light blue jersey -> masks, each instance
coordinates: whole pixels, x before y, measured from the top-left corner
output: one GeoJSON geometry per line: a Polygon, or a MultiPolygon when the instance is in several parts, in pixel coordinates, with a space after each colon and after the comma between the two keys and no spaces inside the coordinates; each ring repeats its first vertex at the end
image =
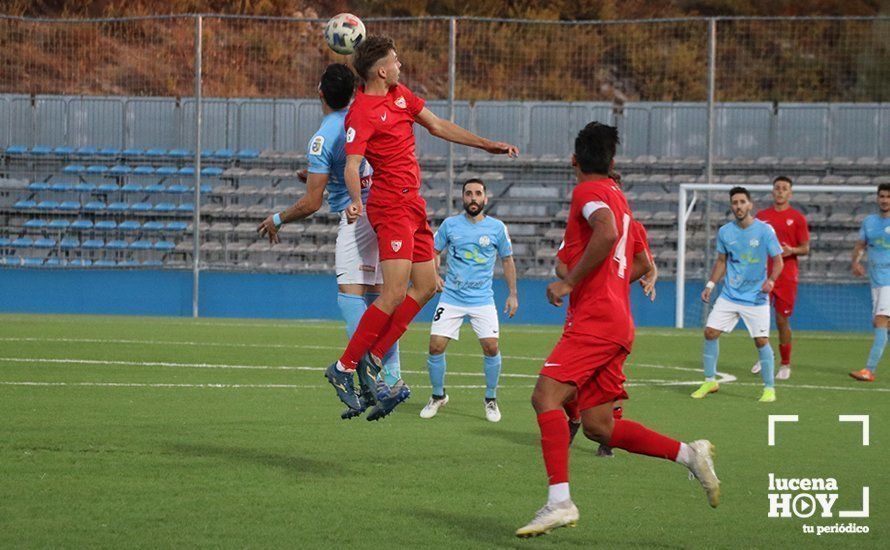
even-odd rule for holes
{"type": "Polygon", "coordinates": [[[749,227],[743,230],[737,222],[730,222],[720,228],[717,237],[717,252],[726,255],[727,273],[721,296],[735,303],[746,305],[762,305],[768,303],[769,295],[760,291],[768,276],[768,258],[781,255],[782,248],[772,227],[756,218],[749,227]]]}
{"type": "Polygon", "coordinates": [[[495,261],[498,256],[503,259],[512,255],[512,246],[506,226],[499,220],[486,216],[481,221],[474,223],[464,214],[458,214],[445,219],[435,235],[434,246],[437,252],[447,250],[448,269],[441,303],[469,307],[494,305],[492,284],[495,261]]]}
{"type": "MultiPolygon", "coordinates": [[[[345,182],[344,172],[346,159],[345,146],[345,128],[344,124],[347,109],[329,113],[324,117],[318,130],[309,142],[308,153],[308,172],[315,174],[327,174],[329,178],[326,188],[331,212],[342,212],[351,202],[345,182]]],[[[362,202],[366,203],[371,183],[371,175],[372,171],[369,164],[363,160],[360,169],[360,173],[362,180],[362,202]]]]}
{"type": "Polygon", "coordinates": [[[867,255],[868,271],[872,287],[890,286],[890,218],[885,218],[875,214],[865,218],[862,223],[859,234],[860,240],[867,243],[867,255]]]}

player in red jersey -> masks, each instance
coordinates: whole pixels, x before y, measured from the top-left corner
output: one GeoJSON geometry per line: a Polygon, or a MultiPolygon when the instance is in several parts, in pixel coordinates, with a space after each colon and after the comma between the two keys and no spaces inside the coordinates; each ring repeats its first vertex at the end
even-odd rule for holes
{"type": "Polygon", "coordinates": [[[564,240],[557,257],[568,267],[564,279],[553,282],[547,287],[547,298],[553,305],[561,306],[566,295],[570,300],[562,337],[545,362],[531,396],[541,433],[541,445],[549,481],[548,502],[529,523],[516,531],[518,537],[527,537],[545,534],[556,528],[576,524],[579,511],[571,501],[568,482],[569,426],[564,408],[567,403],[577,399],[584,432],[588,438],[611,447],[679,462],[687,467],[700,481],[712,506],[719,504],[719,482],[713,469],[711,443],[703,439],[686,445],[626,419],[615,420],[613,416],[614,401],[628,397],[624,389],[623,363],[632,346],[634,331],[629,302],[630,287],[628,281],[632,274],[634,243],[631,238],[632,213],[620,188],[609,178],[618,141],[618,129],[593,121],[578,133],[572,162],[578,183],[574,189],[564,240]]]}
{"type": "Polygon", "coordinates": [[[364,313],[343,355],[325,371],[325,376],[334,387],[339,398],[353,410],[362,410],[367,403],[377,402],[379,414],[368,420],[382,418],[411,392],[401,380],[392,387],[379,383],[374,388],[376,376],[381,368],[381,358],[405,331],[413,318],[436,292],[437,274],[434,262],[433,234],[427,221],[426,203],[418,191],[421,185],[420,170],[415,151],[414,122],[420,123],[434,136],[456,143],[478,148],[493,154],[519,155],[514,145],[481,138],[451,122],[438,117],[425,107],[425,102],[399,82],[401,64],[393,41],[387,36],[368,36],[356,49],[352,64],[365,84],[357,90],[346,118],[346,153],[345,180],[352,202],[347,208],[347,216],[353,220],[363,214],[359,169],[364,157],[374,169],[374,182],[367,199],[367,216],[377,236],[380,262],[384,281],[380,296],[364,313]],[[357,369],[362,393],[355,392],[353,376],[357,369]]]}
{"type": "MultiPolygon", "coordinates": [[[[773,194],[774,203],[772,207],[757,212],[756,217],[770,225],[775,231],[782,248],[784,268],[771,293],[771,300],[774,308],[776,324],[779,332],[779,345],[781,364],[775,379],[780,380],[790,379],[791,370],[792,334],[790,322],[796,300],[798,280],[798,256],[808,255],[810,238],[806,215],[790,206],[792,195],[792,180],[785,176],[778,176],[773,182],[773,194]]],[[[756,362],[751,371],[756,374],[760,372],[760,363],[756,362]]]]}

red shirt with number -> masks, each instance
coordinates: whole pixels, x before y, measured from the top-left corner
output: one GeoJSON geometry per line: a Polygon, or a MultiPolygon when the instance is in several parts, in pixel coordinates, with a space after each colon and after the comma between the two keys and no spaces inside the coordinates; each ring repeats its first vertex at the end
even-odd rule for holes
{"type": "MultiPolygon", "coordinates": [[[[776,210],[773,206],[757,212],[756,217],[771,226],[775,232],[780,244],[792,247],[796,247],[810,240],[810,236],[806,218],[802,212],[790,207],[781,211],[776,210]]],[[[784,264],[780,277],[777,281],[776,286],[786,283],[797,283],[799,270],[798,259],[797,255],[792,255],[783,258],[784,264]]],[[[770,258],[768,270],[772,268],[772,262],[770,258]]]]}
{"type": "Polygon", "coordinates": [[[621,190],[613,180],[606,178],[600,180],[581,182],[574,189],[563,245],[558,253],[558,258],[565,263],[570,271],[578,264],[594,232],[588,221],[591,214],[600,208],[608,208],[614,216],[619,237],[606,259],[585,278],[576,285],[571,293],[564,331],[564,335],[579,335],[608,341],[619,345],[630,352],[634,337],[634,326],[630,308],[629,289],[628,281],[631,273],[636,239],[631,231],[632,213],[621,190]]]}
{"type": "Polygon", "coordinates": [[[415,154],[414,120],[424,107],[424,100],[415,96],[405,85],[397,84],[389,89],[386,95],[380,96],[364,94],[364,87],[359,88],[345,118],[346,134],[346,155],[363,155],[374,170],[374,182],[368,198],[368,205],[390,205],[408,198],[416,197],[421,184],[420,168],[415,154]]]}

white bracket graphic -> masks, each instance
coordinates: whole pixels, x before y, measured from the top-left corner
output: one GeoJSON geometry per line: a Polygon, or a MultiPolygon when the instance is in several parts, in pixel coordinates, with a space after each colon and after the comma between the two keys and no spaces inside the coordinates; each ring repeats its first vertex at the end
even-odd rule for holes
{"type": "MultiPolygon", "coordinates": [[[[869,415],[838,415],[839,422],[860,422],[862,425],[862,446],[870,446],[869,440],[870,424],[869,415]]],[[[854,518],[859,516],[850,516],[854,518]]]]}
{"type": "Polygon", "coordinates": [[[796,423],[799,419],[798,415],[768,415],[768,446],[775,446],[775,425],[779,422],[785,422],[796,423]]]}
{"type": "Polygon", "coordinates": [[[838,516],[844,518],[865,518],[869,517],[869,487],[865,485],[862,489],[862,509],[859,511],[848,511],[840,510],[838,516]]]}

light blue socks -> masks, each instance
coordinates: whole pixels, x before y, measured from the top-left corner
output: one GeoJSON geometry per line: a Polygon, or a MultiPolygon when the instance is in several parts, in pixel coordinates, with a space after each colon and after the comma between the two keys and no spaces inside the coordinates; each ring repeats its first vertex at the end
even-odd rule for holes
{"type": "Polygon", "coordinates": [[[887,328],[874,328],[874,341],[870,351],[866,367],[869,371],[874,372],[876,369],[880,361],[887,343],[888,337],[887,328]]]}
{"type": "Polygon", "coordinates": [[[433,354],[428,354],[427,366],[429,374],[430,382],[432,386],[432,394],[436,396],[444,396],[444,382],[446,367],[445,353],[435,355],[433,354]]]}
{"type": "Polygon", "coordinates": [[[717,363],[719,355],[719,339],[709,340],[705,339],[702,357],[704,372],[707,381],[712,381],[716,379],[717,363]]]}
{"type": "Polygon", "coordinates": [[[502,360],[500,352],[494,356],[484,356],[484,371],[486,383],[486,388],[485,397],[488,399],[492,399],[496,398],[496,392],[502,365],[502,360]]]}
{"type": "MultiPolygon", "coordinates": [[[[397,383],[401,379],[400,370],[400,365],[399,342],[397,341],[386,353],[382,359],[383,363],[383,373],[384,381],[387,385],[391,386],[397,383]]],[[[379,297],[379,293],[366,293],[364,297],[365,303],[369,306],[379,297]]]]}
{"type": "Polygon", "coordinates": [[[761,374],[765,388],[774,388],[774,352],[770,345],[768,344],[758,348],[758,352],[761,369],[761,374]]]}

